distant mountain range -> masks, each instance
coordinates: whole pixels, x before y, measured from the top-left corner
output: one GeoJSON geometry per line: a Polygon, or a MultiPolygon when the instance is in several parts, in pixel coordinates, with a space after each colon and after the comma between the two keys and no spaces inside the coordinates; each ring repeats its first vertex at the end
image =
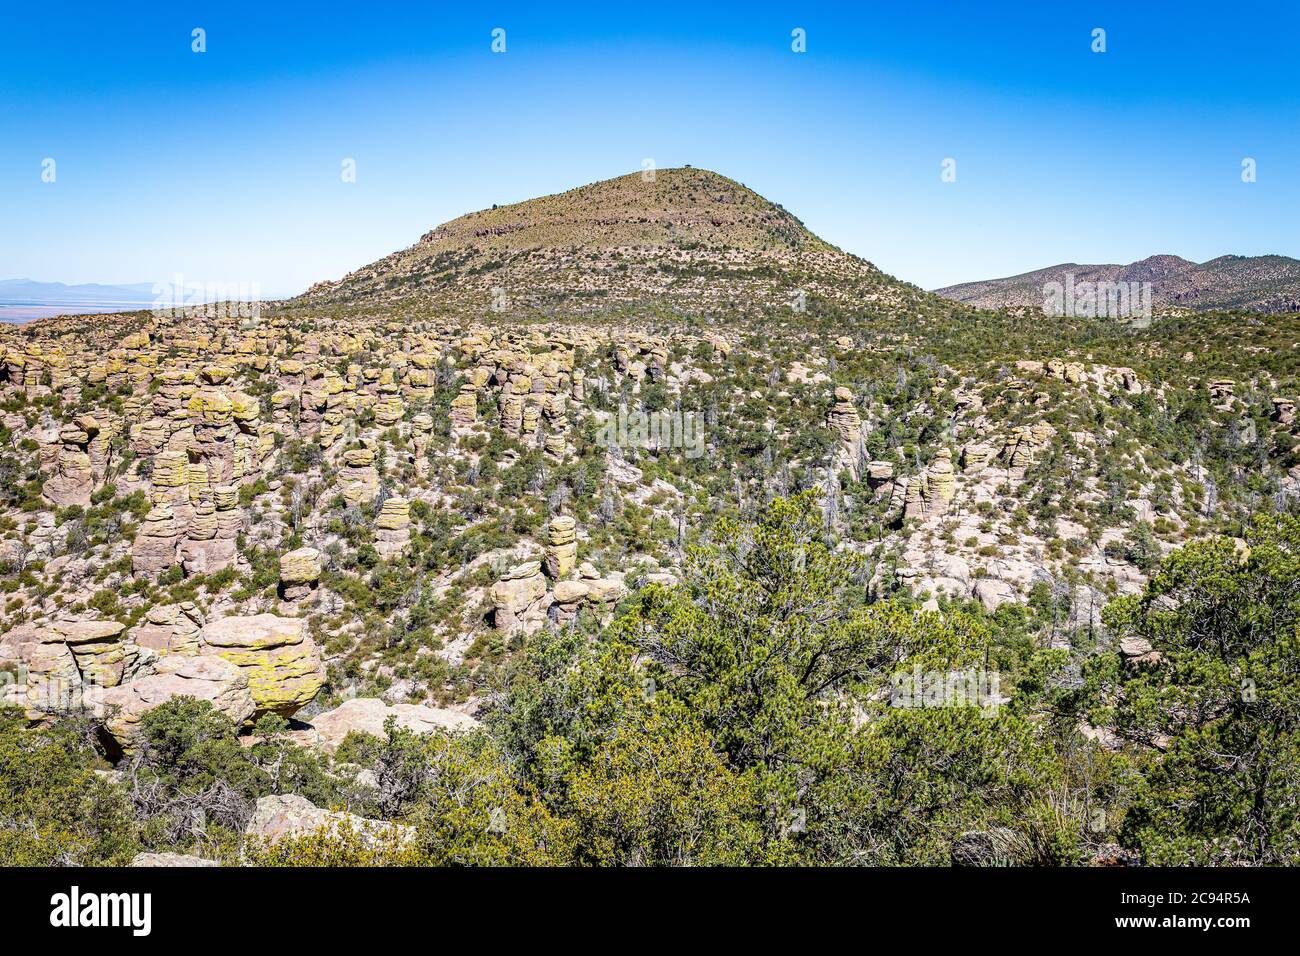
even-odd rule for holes
{"type": "Polygon", "coordinates": [[[148,305],[156,298],[153,283],[141,283],[121,285],[111,285],[94,283],[78,284],[67,284],[59,282],[40,282],[28,279],[0,280],[0,302],[11,304],[29,304],[52,305],[68,304],[109,305],[115,304],[136,305],[148,305]]]}
{"type": "Polygon", "coordinates": [[[59,282],[41,282],[25,279],[0,280],[0,322],[11,323],[64,315],[130,311],[149,307],[156,299],[153,283],[114,285],[93,283],[79,284],[67,284],[59,282]]]}
{"type": "Polygon", "coordinates": [[[1043,307],[1047,283],[1066,283],[1069,275],[1075,283],[1094,282],[1150,282],[1154,309],[1237,310],[1268,312],[1300,312],[1300,261],[1277,254],[1251,257],[1227,255],[1199,264],[1174,255],[1157,255],[1126,265],[1110,264],[1094,265],[1066,263],[1015,276],[960,284],[934,290],[939,296],[983,308],[1043,307]]]}
{"type": "Polygon", "coordinates": [[[470,213],[432,229],[413,245],[333,281],[316,284],[296,301],[308,305],[331,304],[381,307],[413,303],[449,310],[554,311],[577,312],[637,308],[746,313],[814,299],[856,307],[896,307],[920,303],[941,304],[937,298],[816,237],[790,212],[735,181],[708,170],[687,167],[655,170],[652,176],[635,173],[543,197],[470,213]]]}

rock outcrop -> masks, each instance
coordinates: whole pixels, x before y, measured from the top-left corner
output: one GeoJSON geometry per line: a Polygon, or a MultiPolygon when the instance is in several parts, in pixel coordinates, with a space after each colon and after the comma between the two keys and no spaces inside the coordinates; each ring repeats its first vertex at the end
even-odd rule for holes
{"type": "Polygon", "coordinates": [[[388,846],[401,846],[414,838],[414,828],[405,825],[371,820],[349,813],[318,808],[304,797],[296,794],[286,794],[263,797],[258,800],[254,812],[245,829],[245,836],[270,843],[287,838],[296,838],[317,834],[336,837],[341,831],[347,832],[367,843],[388,846]]]}
{"type": "Polygon", "coordinates": [[[530,630],[539,627],[545,621],[549,600],[546,581],[538,561],[530,561],[511,567],[492,588],[490,594],[493,610],[493,618],[496,629],[504,633],[511,633],[518,629],[530,630]]]}
{"type": "Polygon", "coordinates": [[[379,698],[352,698],[334,709],[317,715],[311,719],[311,730],[307,736],[315,745],[328,752],[334,752],[349,733],[354,731],[381,737],[385,736],[385,723],[391,717],[398,727],[420,734],[432,733],[440,730],[455,731],[467,731],[478,727],[478,722],[471,717],[455,711],[414,704],[401,704],[389,705],[379,698]]]}
{"type": "Polygon", "coordinates": [[[404,553],[410,547],[410,503],[404,498],[392,496],[385,499],[376,520],[375,549],[382,558],[391,559],[404,553]]]}
{"type": "Polygon", "coordinates": [[[256,706],[255,717],[268,713],[276,713],[287,717],[312,700],[324,685],[326,673],[318,648],[305,632],[306,624],[303,619],[279,617],[270,613],[250,616],[223,618],[207,623],[201,631],[202,653],[216,655],[239,667],[244,674],[256,706]]]}
{"type": "Polygon", "coordinates": [[[280,594],[286,600],[293,601],[300,600],[310,595],[318,586],[322,571],[322,554],[317,548],[304,547],[282,554],[279,561],[279,576],[280,594]]]}
{"type": "Polygon", "coordinates": [[[158,660],[149,674],[100,692],[98,700],[105,718],[106,729],[124,750],[130,751],[133,747],[140,721],[149,711],[176,697],[184,696],[208,701],[238,725],[253,718],[256,708],[245,673],[238,666],[219,657],[171,655],[158,660]]]}

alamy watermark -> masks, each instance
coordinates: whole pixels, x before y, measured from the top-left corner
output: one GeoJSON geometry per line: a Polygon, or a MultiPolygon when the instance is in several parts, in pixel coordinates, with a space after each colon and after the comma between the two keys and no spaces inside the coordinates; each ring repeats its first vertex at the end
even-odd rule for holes
{"type": "Polygon", "coordinates": [[[957,670],[923,670],[918,662],[911,671],[900,671],[893,675],[889,702],[891,707],[906,708],[962,707],[978,708],[983,716],[992,716],[1001,704],[999,672],[973,668],[957,670]]]}
{"type": "Polygon", "coordinates": [[[621,405],[616,413],[610,413],[600,425],[597,435],[597,444],[603,448],[638,448],[656,451],[681,449],[688,460],[700,457],[705,453],[704,423],[701,416],[693,412],[663,410],[657,412],[629,411],[621,405]]]}
{"type": "Polygon", "coordinates": [[[1134,326],[1149,326],[1152,315],[1152,284],[1148,282],[1076,281],[1073,273],[1066,273],[1064,282],[1046,282],[1043,287],[1043,313],[1056,317],[1129,319],[1134,326]]]}
{"type": "Polygon", "coordinates": [[[235,318],[260,319],[261,299],[260,284],[256,282],[187,282],[178,272],[170,283],[154,283],[152,290],[154,297],[152,308],[155,316],[177,318],[235,318]]]}

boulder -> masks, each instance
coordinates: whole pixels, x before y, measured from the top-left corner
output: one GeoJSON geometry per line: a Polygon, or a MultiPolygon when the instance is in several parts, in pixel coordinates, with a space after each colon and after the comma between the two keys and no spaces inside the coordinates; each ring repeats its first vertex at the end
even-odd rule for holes
{"type": "Polygon", "coordinates": [[[490,593],[494,614],[494,622],[497,630],[508,633],[522,627],[529,631],[540,626],[545,618],[545,612],[549,604],[546,581],[542,574],[540,562],[532,561],[511,567],[492,588],[490,593]]]}
{"type": "Polygon", "coordinates": [[[1015,600],[1016,594],[1014,587],[1007,582],[991,578],[982,578],[975,583],[973,590],[974,597],[981,602],[986,611],[991,612],[996,611],[1001,605],[1015,600]]]}
{"type": "Polygon", "coordinates": [[[336,834],[343,830],[349,830],[367,842],[378,844],[396,843],[400,845],[413,840],[415,829],[405,825],[369,820],[354,814],[318,808],[304,797],[295,794],[260,797],[245,830],[245,836],[272,843],[280,839],[301,837],[317,833],[336,834]]]}
{"type": "Polygon", "coordinates": [[[426,734],[441,730],[468,731],[478,726],[478,722],[471,717],[455,711],[414,704],[399,704],[389,705],[377,698],[352,698],[334,709],[317,715],[311,719],[315,743],[328,752],[334,752],[349,732],[355,731],[383,737],[385,724],[391,716],[398,726],[416,733],[426,734]]]}
{"type": "Polygon", "coordinates": [[[147,712],[175,697],[184,696],[208,701],[237,724],[242,724],[254,716],[255,706],[246,676],[239,667],[218,657],[173,655],[159,659],[153,666],[153,673],[136,678],[124,684],[97,692],[95,701],[106,720],[106,729],[124,750],[130,750],[140,721],[147,712]]]}
{"type": "Polygon", "coordinates": [[[167,852],[159,853],[141,852],[132,859],[131,866],[145,868],[204,867],[218,867],[222,865],[217,861],[196,856],[179,854],[167,852]]]}
{"type": "Polygon", "coordinates": [[[205,625],[201,633],[202,653],[216,655],[239,667],[245,675],[256,707],[255,717],[274,712],[287,717],[312,700],[324,685],[326,673],[318,648],[305,632],[305,621],[297,618],[287,618],[265,613],[251,616],[235,616],[218,619],[205,625]]]}
{"type": "Polygon", "coordinates": [[[304,547],[281,555],[279,563],[280,593],[287,600],[298,600],[309,595],[318,585],[322,572],[322,554],[317,548],[304,547]]]}

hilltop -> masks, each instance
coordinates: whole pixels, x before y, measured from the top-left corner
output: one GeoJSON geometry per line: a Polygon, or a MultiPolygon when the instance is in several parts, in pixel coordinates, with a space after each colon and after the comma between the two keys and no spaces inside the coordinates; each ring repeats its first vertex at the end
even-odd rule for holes
{"type": "Polygon", "coordinates": [[[809,301],[820,300],[850,307],[889,307],[935,301],[928,293],[881,272],[875,266],[818,238],[788,211],[737,182],[705,169],[656,169],[653,180],[636,173],[579,187],[562,193],[469,213],[427,232],[416,244],[354,271],[337,281],[316,284],[298,300],[303,303],[380,306],[414,301],[453,311],[593,311],[612,308],[648,307],[700,312],[750,313],[789,304],[801,290],[809,301]]]}
{"type": "Polygon", "coordinates": [[[1065,281],[1065,275],[1074,275],[1074,282],[1152,282],[1152,298],[1155,309],[1230,310],[1269,312],[1292,312],[1300,310],[1300,261],[1277,254],[1253,257],[1226,255],[1199,264],[1175,255],[1158,255],[1125,265],[1065,263],[1010,277],[965,283],[934,290],[938,296],[982,308],[1005,308],[1042,307],[1045,283],[1065,281]]]}

